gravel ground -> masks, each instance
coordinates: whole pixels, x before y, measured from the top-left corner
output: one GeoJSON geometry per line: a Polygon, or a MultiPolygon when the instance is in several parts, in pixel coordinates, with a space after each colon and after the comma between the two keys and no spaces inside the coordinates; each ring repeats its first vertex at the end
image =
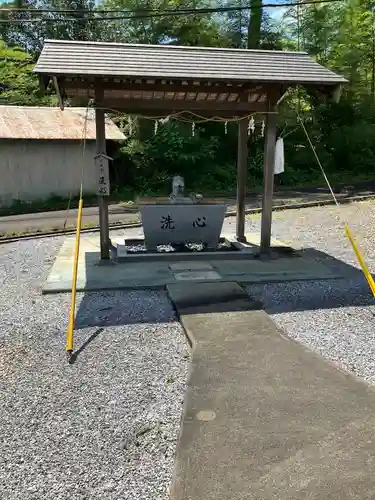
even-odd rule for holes
{"type": "MultiPolygon", "coordinates": [[[[273,236],[282,240],[296,243],[304,247],[318,249],[323,253],[309,252],[332,269],[344,268],[348,273],[348,279],[331,280],[316,282],[301,282],[252,286],[247,289],[251,295],[263,301],[267,312],[271,314],[276,323],[292,338],[317,351],[335,363],[375,385],[375,314],[374,299],[359,267],[352,249],[343,231],[344,224],[338,221],[336,217],[337,211],[333,206],[286,211],[274,214],[273,236]]],[[[371,272],[375,273],[375,203],[364,202],[341,206],[341,213],[344,221],[348,221],[358,244],[359,244],[371,272]]],[[[260,217],[247,220],[247,231],[259,229],[260,217]]],[[[226,229],[232,230],[233,221],[230,221],[226,229]]]]}
{"type": "Polygon", "coordinates": [[[73,365],[67,365],[64,349],[70,295],[41,296],[40,287],[63,240],[55,238],[22,242],[0,247],[0,278],[2,286],[0,305],[0,426],[0,496],[2,500],[60,500],[165,499],[171,479],[176,441],[178,436],[189,355],[182,329],[165,294],[157,292],[122,292],[80,295],[78,299],[78,323],[77,346],[83,347],[73,365]]]}
{"type": "MultiPolygon", "coordinates": [[[[78,299],[78,327],[77,344],[81,350],[73,366],[66,363],[64,348],[70,295],[41,296],[39,288],[63,239],[55,238],[22,242],[0,247],[0,277],[2,284],[0,307],[0,427],[2,431],[0,445],[0,482],[1,500],[28,500],[165,499],[173,468],[173,456],[178,434],[189,356],[182,330],[164,293],[154,292],[121,292],[80,295],[78,299]]],[[[375,311],[371,294],[343,232],[343,225],[336,220],[333,206],[274,213],[274,237],[324,251],[310,253],[333,269],[344,268],[349,271],[349,279],[250,286],[248,292],[264,301],[266,309],[289,336],[301,342],[370,382],[375,384],[375,311]]],[[[361,245],[371,270],[375,273],[375,206],[369,202],[342,206],[342,213],[361,245]]],[[[247,231],[259,230],[260,217],[247,219],[247,231]]],[[[235,232],[235,219],[226,219],[224,231],[235,232]]],[[[126,233],[130,238],[139,235],[140,230],[126,233]]]]}
{"type": "MultiPolygon", "coordinates": [[[[344,222],[348,222],[365,258],[371,272],[375,274],[375,203],[367,201],[348,205],[342,205],[340,221],[336,207],[330,206],[275,212],[273,216],[273,236],[288,243],[303,247],[307,254],[322,262],[334,271],[344,271],[348,277],[345,279],[249,286],[248,290],[251,295],[262,300],[268,313],[272,315],[274,320],[290,337],[317,351],[335,363],[374,384],[375,380],[375,313],[374,300],[351,247],[344,232],[344,222]]],[[[248,232],[260,232],[260,214],[246,218],[246,228],[248,232]]],[[[235,234],[236,223],[234,218],[227,218],[224,223],[223,232],[230,234],[235,234]]],[[[138,229],[127,233],[128,237],[137,237],[142,235],[142,231],[138,229]]]]}

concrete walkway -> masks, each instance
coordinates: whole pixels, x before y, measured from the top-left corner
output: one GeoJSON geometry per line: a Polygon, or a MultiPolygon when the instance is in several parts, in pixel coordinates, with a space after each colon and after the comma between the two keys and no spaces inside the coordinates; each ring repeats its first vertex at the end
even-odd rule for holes
{"type": "Polygon", "coordinates": [[[196,284],[183,283],[168,286],[168,291],[193,347],[192,363],[186,396],[181,437],[177,452],[175,475],[171,490],[171,500],[363,500],[375,498],[375,391],[354,377],[339,370],[318,355],[285,338],[270,317],[234,283],[196,284]]]}

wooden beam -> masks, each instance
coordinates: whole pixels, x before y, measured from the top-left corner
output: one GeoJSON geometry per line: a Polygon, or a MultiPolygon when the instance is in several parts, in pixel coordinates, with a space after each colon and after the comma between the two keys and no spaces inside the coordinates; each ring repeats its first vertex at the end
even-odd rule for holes
{"type": "Polygon", "coordinates": [[[61,109],[63,112],[64,108],[64,101],[62,95],[62,94],[60,91],[59,81],[58,81],[57,77],[53,77],[52,79],[55,90],[56,93],[58,98],[60,110],[61,109]]]}
{"type": "Polygon", "coordinates": [[[211,82],[207,84],[201,83],[195,85],[191,82],[185,84],[174,82],[169,84],[157,82],[153,83],[140,82],[140,83],[113,81],[102,81],[104,80],[91,81],[87,79],[77,79],[71,80],[63,79],[62,85],[67,92],[71,89],[90,89],[99,88],[105,90],[120,90],[125,92],[140,91],[173,92],[221,93],[241,93],[242,91],[245,93],[257,92],[270,86],[269,85],[253,83],[239,83],[227,84],[220,82],[215,84],[211,82]]]}
{"type": "Polygon", "coordinates": [[[302,83],[298,86],[302,87],[310,93],[319,96],[320,98],[325,97],[326,97],[330,98],[335,90],[339,85],[334,85],[304,84],[302,83]]]}
{"type": "Polygon", "coordinates": [[[38,77],[39,81],[39,85],[40,89],[43,94],[45,93],[51,80],[53,81],[53,78],[51,78],[48,76],[41,74],[39,74],[38,77]]]}
{"type": "MultiPolygon", "coordinates": [[[[98,196],[99,212],[100,238],[100,252],[101,260],[109,260],[110,256],[109,218],[108,196],[98,196]]],[[[96,132],[96,150],[97,154],[106,154],[105,125],[105,111],[100,108],[95,108],[96,132]]],[[[95,89],[95,99],[98,106],[99,106],[103,98],[103,90],[99,89],[95,89]]]]}
{"type": "Polygon", "coordinates": [[[60,88],[64,90],[69,97],[69,92],[79,89],[82,90],[88,90],[96,88],[101,88],[104,90],[117,90],[126,92],[139,91],[183,92],[193,92],[224,93],[226,92],[251,94],[255,92],[262,93],[280,92],[280,97],[289,88],[294,88],[300,85],[310,91],[317,91],[323,94],[331,94],[336,85],[323,85],[319,83],[293,82],[283,81],[285,82],[235,81],[227,82],[211,80],[206,82],[200,81],[197,85],[195,81],[185,79],[181,80],[167,80],[172,83],[165,83],[165,79],[134,79],[108,78],[78,77],[74,75],[68,75],[64,76],[58,75],[60,83],[60,88]],[[151,80],[153,83],[146,83],[151,80]]]}
{"type": "Polygon", "coordinates": [[[276,143],[277,121],[277,113],[267,115],[266,120],[266,132],[264,154],[263,198],[262,203],[261,236],[260,249],[261,255],[269,255],[271,248],[271,237],[272,215],[273,199],[274,177],[274,167],[276,143]]]}
{"type": "Polygon", "coordinates": [[[277,106],[279,106],[282,102],[288,95],[289,93],[289,89],[287,89],[280,97],[277,102],[277,106]]]}
{"type": "Polygon", "coordinates": [[[333,90],[331,96],[332,94],[332,101],[337,104],[340,101],[343,89],[343,85],[341,84],[339,85],[337,85],[333,90]]]}
{"type": "Polygon", "coordinates": [[[237,202],[236,225],[236,236],[238,241],[242,242],[246,242],[245,233],[245,204],[247,180],[248,154],[248,134],[247,130],[248,126],[248,121],[244,119],[238,123],[238,141],[237,164],[237,202]]]}
{"type": "Polygon", "coordinates": [[[193,101],[165,99],[152,100],[130,99],[104,99],[101,105],[109,109],[121,110],[136,114],[146,114],[158,111],[168,113],[180,111],[192,111],[196,112],[205,111],[209,111],[212,115],[219,114],[221,111],[230,113],[234,116],[238,114],[248,114],[256,112],[267,112],[268,108],[267,103],[253,102],[239,102],[239,103],[211,101],[193,101]]]}

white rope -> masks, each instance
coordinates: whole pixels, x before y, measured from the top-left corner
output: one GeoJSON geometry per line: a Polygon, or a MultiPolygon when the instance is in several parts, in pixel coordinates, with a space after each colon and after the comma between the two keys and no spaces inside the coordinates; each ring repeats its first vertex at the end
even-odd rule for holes
{"type": "Polygon", "coordinates": [[[261,127],[261,136],[264,137],[265,127],[265,122],[263,119],[261,127]]]}
{"type": "MultiPolygon", "coordinates": [[[[82,155],[81,175],[80,194],[80,198],[84,197],[83,196],[84,169],[84,160],[86,149],[87,128],[88,118],[88,112],[90,104],[90,100],[87,105],[85,114],[84,123],[81,139],[82,155]]],[[[70,210],[72,195],[72,191],[70,191],[67,209],[63,227],[65,230],[68,219],[70,210]]]]}
{"type": "Polygon", "coordinates": [[[375,298],[375,283],[372,275],[369,270],[365,261],[356,242],[347,222],[344,219],[341,212],[339,203],[335,195],[322,165],[316,152],[316,150],[312,142],[304,124],[297,110],[297,118],[300,123],[319,166],[335,203],[337,208],[338,214],[338,220],[344,223],[344,229],[347,236],[349,240],[353,250],[357,258],[358,262],[367,281],[371,291],[375,298]]]}
{"type": "Polygon", "coordinates": [[[296,112],[297,116],[297,120],[299,121],[304,132],[318,164],[322,173],[336,205],[339,210],[340,206],[334,193],[330,183],[322,165],[318,156],[315,148],[312,142],[304,124],[297,110],[296,112]]]}
{"type": "MultiPolygon", "coordinates": [[[[231,118],[227,117],[214,116],[207,118],[191,111],[181,111],[175,113],[159,115],[160,116],[153,116],[139,115],[139,117],[143,119],[155,121],[156,120],[160,121],[161,120],[172,119],[192,124],[193,123],[200,124],[198,123],[217,122],[221,123],[230,122],[239,122],[243,120],[249,120],[255,115],[263,115],[278,114],[276,111],[254,112],[250,114],[239,117],[237,116],[231,118]],[[185,115],[190,115],[191,119],[184,116],[185,115]]],[[[103,107],[96,107],[96,109],[101,109],[105,111],[110,112],[117,114],[123,114],[127,112],[121,111],[115,109],[103,107]]]]}
{"type": "Polygon", "coordinates": [[[253,116],[252,115],[248,123],[248,135],[254,134],[255,132],[255,121],[253,116]]]}
{"type": "Polygon", "coordinates": [[[82,157],[81,176],[80,197],[81,199],[83,195],[84,171],[84,160],[86,149],[87,129],[88,117],[88,113],[90,105],[90,101],[89,101],[86,108],[84,124],[83,129],[81,142],[82,146],[82,157]]]}

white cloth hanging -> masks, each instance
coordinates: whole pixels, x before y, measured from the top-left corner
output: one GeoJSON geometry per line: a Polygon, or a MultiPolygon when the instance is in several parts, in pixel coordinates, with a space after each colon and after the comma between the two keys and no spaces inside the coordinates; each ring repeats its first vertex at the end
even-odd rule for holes
{"type": "Polygon", "coordinates": [[[276,142],[275,154],[274,173],[276,175],[284,172],[284,143],[283,138],[279,137],[276,142]]]}

